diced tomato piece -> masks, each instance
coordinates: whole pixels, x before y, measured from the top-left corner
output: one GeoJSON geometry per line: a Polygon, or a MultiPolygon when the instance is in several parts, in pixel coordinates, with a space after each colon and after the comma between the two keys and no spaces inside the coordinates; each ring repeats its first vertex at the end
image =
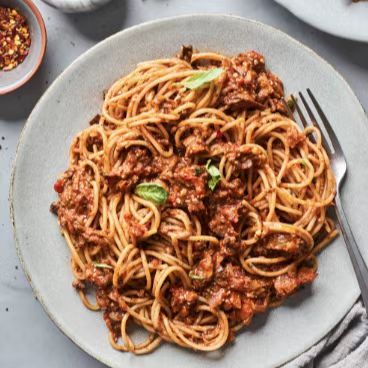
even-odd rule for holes
{"type": "Polygon", "coordinates": [[[58,193],[61,193],[63,190],[63,184],[64,184],[62,180],[60,178],[59,180],[55,182],[54,186],[54,190],[58,193]]]}
{"type": "Polygon", "coordinates": [[[216,133],[216,138],[222,138],[223,136],[223,132],[221,130],[217,130],[216,133]]]}

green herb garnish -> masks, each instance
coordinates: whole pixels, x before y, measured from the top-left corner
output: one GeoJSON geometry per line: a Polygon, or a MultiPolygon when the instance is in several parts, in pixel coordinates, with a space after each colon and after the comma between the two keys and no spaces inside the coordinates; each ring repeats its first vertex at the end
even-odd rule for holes
{"type": "Polygon", "coordinates": [[[168,195],[167,191],[165,190],[161,184],[155,183],[142,183],[138,185],[137,185],[135,189],[135,194],[144,199],[152,202],[157,205],[161,205],[165,203],[167,199],[168,195]]]}
{"type": "Polygon", "coordinates": [[[215,68],[205,71],[199,72],[195,74],[181,83],[183,85],[188,89],[194,90],[200,88],[204,85],[216,79],[223,73],[224,69],[220,68],[215,68]]]}
{"type": "Polygon", "coordinates": [[[104,268],[113,269],[113,267],[107,264],[101,263],[93,263],[93,265],[97,268],[104,268]]]}
{"type": "Polygon", "coordinates": [[[211,160],[208,160],[206,165],[206,169],[211,178],[209,179],[208,183],[208,187],[213,191],[218,183],[221,179],[221,175],[220,172],[216,166],[211,164],[211,160]]]}

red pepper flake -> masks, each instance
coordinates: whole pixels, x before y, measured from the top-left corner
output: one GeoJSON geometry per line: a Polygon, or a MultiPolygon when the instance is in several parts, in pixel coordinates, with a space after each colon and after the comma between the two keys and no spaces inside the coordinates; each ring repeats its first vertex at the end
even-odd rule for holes
{"type": "Polygon", "coordinates": [[[9,71],[13,69],[23,62],[26,57],[27,57],[31,43],[31,37],[29,27],[24,16],[19,13],[16,9],[5,7],[0,7],[0,70],[9,71]]]}
{"type": "Polygon", "coordinates": [[[221,130],[217,130],[216,133],[216,138],[222,138],[224,134],[223,133],[221,130]]]}
{"type": "Polygon", "coordinates": [[[58,193],[62,193],[64,184],[62,180],[60,178],[59,180],[55,182],[54,186],[54,190],[58,193]]]}

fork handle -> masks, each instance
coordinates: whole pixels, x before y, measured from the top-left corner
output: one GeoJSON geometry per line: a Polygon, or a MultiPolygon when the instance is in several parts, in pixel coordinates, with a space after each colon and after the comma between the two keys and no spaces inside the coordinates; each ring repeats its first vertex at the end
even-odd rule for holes
{"type": "Polygon", "coordinates": [[[338,220],[347,248],[358,282],[361,292],[363,303],[368,315],[368,269],[366,264],[364,261],[356,242],[349,224],[345,213],[343,209],[341,199],[338,193],[335,198],[336,212],[338,220]]]}

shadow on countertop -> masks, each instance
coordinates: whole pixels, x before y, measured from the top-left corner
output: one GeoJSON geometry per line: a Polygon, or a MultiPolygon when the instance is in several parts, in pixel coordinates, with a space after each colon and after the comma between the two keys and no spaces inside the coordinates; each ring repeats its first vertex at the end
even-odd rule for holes
{"type": "Polygon", "coordinates": [[[10,124],[14,121],[25,120],[29,115],[40,97],[47,88],[48,83],[47,78],[47,66],[44,61],[38,72],[27,84],[16,90],[0,97],[0,119],[10,124]]]}
{"type": "Polygon", "coordinates": [[[113,0],[101,8],[91,12],[74,14],[65,14],[64,16],[66,21],[80,33],[91,40],[97,42],[102,40],[123,29],[126,18],[126,2],[121,0],[113,0]]]}

